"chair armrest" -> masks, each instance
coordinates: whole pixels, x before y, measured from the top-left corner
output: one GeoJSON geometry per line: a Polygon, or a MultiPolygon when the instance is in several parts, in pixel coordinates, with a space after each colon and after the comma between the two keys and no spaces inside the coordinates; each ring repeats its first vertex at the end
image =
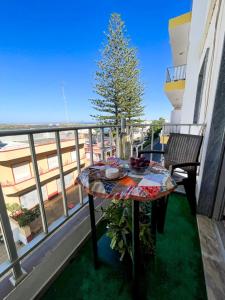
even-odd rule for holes
{"type": "Polygon", "coordinates": [[[170,165],[169,169],[171,174],[171,176],[176,168],[193,167],[191,166],[195,167],[200,166],[200,162],[188,162],[184,163],[182,163],[171,165],[170,165]]]}
{"type": "Polygon", "coordinates": [[[139,158],[141,154],[152,154],[150,153],[157,154],[164,154],[165,152],[166,151],[156,150],[142,150],[138,152],[138,156],[139,158]]]}

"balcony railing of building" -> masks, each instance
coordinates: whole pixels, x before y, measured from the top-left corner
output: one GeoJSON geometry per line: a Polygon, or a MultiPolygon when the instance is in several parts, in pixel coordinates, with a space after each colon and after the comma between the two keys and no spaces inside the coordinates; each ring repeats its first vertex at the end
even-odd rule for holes
{"type": "Polygon", "coordinates": [[[166,81],[167,83],[180,80],[185,80],[186,78],[186,65],[179,65],[181,66],[176,66],[167,68],[166,75],[166,81]]]}
{"type": "MultiPolygon", "coordinates": [[[[129,156],[137,155],[139,145],[142,149],[146,140],[151,140],[148,146],[152,151],[156,147],[164,148],[164,143],[160,144],[159,138],[155,138],[156,131],[159,132],[159,127],[151,124],[135,124],[131,126],[126,126],[122,121],[120,126],[92,126],[53,128],[0,131],[0,139],[4,141],[4,137],[12,136],[17,137],[22,135],[27,137],[35,182],[36,187],[42,227],[43,231],[33,239],[31,244],[25,245],[18,250],[15,242],[10,222],[10,217],[7,210],[6,203],[2,189],[0,188],[0,207],[1,243],[3,243],[6,249],[8,259],[0,263],[0,278],[7,273],[12,272],[12,281],[16,284],[22,280],[26,275],[21,266],[21,261],[39,246],[68,220],[74,217],[79,210],[87,204],[87,198],[84,196],[81,187],[79,190],[79,204],[74,207],[68,206],[63,164],[61,142],[64,138],[65,132],[70,132],[70,139],[72,134],[74,138],[74,145],[76,153],[77,163],[77,172],[80,172],[82,168],[79,144],[79,140],[83,129],[88,130],[89,136],[88,144],[90,149],[90,156],[88,162],[91,166],[94,162],[92,134],[92,130],[96,131],[100,138],[101,144],[101,159],[105,159],[106,153],[105,149],[111,145],[111,149],[116,149],[116,155],[120,158],[122,154],[121,145],[124,136],[127,136],[130,142],[129,156]],[[35,143],[36,139],[36,135],[44,134],[49,132],[54,136],[56,147],[58,162],[59,176],[61,188],[63,207],[63,216],[51,224],[47,222],[43,193],[42,188],[42,184],[38,167],[36,148],[39,145],[35,143]],[[133,131],[137,132],[138,128],[140,131],[140,141],[135,143],[133,137],[133,131]]],[[[192,134],[203,134],[205,125],[201,124],[166,124],[162,125],[161,136],[167,135],[172,132],[180,132],[192,134]]]]}

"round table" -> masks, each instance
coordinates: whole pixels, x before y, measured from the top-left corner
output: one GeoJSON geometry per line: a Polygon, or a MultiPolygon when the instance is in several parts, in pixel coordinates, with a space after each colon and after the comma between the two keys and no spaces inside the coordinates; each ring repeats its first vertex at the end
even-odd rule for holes
{"type": "Polygon", "coordinates": [[[161,202],[161,211],[158,215],[160,218],[163,213],[165,218],[165,212],[167,201],[166,196],[170,194],[176,188],[176,184],[170,175],[170,172],[158,163],[151,161],[148,168],[145,170],[144,174],[135,174],[130,168],[128,162],[114,157],[109,159],[106,161],[101,161],[91,166],[84,169],[79,175],[76,181],[81,184],[87,192],[89,197],[89,204],[91,224],[92,240],[93,244],[94,262],[96,269],[98,265],[97,242],[94,209],[94,197],[105,199],[117,199],[126,200],[131,199],[132,200],[132,239],[133,261],[133,278],[135,282],[137,281],[139,264],[139,201],[152,201],[152,217],[151,226],[152,234],[156,236],[157,216],[157,212],[156,201],[153,201],[159,199],[161,202]],[[111,167],[122,168],[125,172],[125,176],[119,179],[109,180],[105,177],[105,169],[111,167]]]}

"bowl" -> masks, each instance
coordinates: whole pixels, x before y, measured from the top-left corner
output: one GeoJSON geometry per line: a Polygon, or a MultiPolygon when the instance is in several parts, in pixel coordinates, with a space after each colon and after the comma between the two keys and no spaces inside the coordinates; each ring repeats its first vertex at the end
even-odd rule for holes
{"type": "Polygon", "coordinates": [[[130,165],[130,171],[135,174],[144,174],[147,169],[148,169],[148,166],[140,167],[134,167],[130,165]]]}
{"type": "Polygon", "coordinates": [[[131,157],[130,160],[129,167],[130,165],[130,170],[134,173],[138,174],[142,174],[148,169],[149,165],[149,163],[150,161],[143,158],[144,157],[139,158],[135,158],[131,157]]]}

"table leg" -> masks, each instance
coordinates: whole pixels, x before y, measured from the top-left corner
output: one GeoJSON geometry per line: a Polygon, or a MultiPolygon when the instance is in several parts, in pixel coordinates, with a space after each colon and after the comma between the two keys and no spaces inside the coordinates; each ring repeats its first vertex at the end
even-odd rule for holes
{"type": "Polygon", "coordinates": [[[133,294],[135,299],[138,298],[134,295],[138,295],[139,291],[139,275],[140,255],[140,250],[139,231],[139,201],[132,201],[132,244],[133,264],[133,294]]]}
{"type": "Polygon", "coordinates": [[[156,236],[157,220],[157,201],[152,201],[152,205],[151,218],[151,232],[154,243],[155,245],[156,243],[156,236]]]}
{"type": "Polygon", "coordinates": [[[158,200],[157,215],[157,232],[162,233],[164,232],[164,227],[165,223],[166,215],[168,200],[168,196],[166,196],[158,200]]]}
{"type": "Polygon", "coordinates": [[[98,258],[97,241],[97,237],[96,228],[95,219],[94,204],[93,195],[89,194],[88,193],[89,203],[90,219],[91,223],[91,227],[92,243],[93,251],[94,261],[94,265],[95,269],[97,269],[99,264],[98,262],[98,258]]]}

